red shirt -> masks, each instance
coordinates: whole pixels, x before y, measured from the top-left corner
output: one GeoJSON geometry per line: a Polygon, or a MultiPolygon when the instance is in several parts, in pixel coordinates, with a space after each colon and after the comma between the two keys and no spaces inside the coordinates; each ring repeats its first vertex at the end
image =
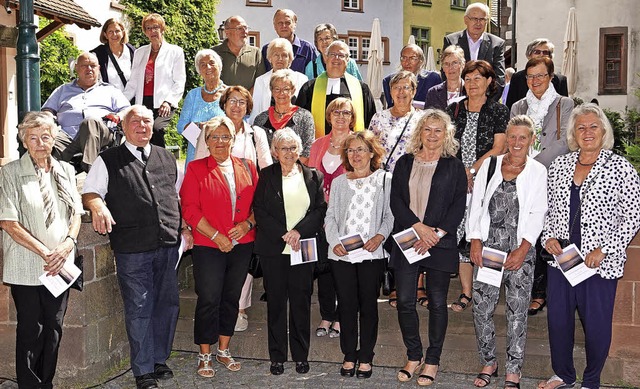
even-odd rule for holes
{"type": "Polygon", "coordinates": [[[154,84],[155,60],[150,57],[145,67],[144,81],[143,96],[154,96],[154,84]]]}
{"type": "MultiPolygon", "coordinates": [[[[197,231],[196,226],[203,217],[221,234],[227,235],[228,231],[237,224],[247,219],[252,214],[252,204],[258,177],[255,166],[251,160],[245,160],[250,170],[249,172],[241,159],[231,156],[236,187],[236,207],[232,212],[231,194],[223,174],[213,156],[208,157],[192,161],[188,165],[184,180],[180,190],[182,212],[187,224],[193,227],[194,244],[204,246],[219,248],[210,238],[197,231]]],[[[248,243],[255,240],[255,229],[252,229],[237,243],[248,243]]]]}

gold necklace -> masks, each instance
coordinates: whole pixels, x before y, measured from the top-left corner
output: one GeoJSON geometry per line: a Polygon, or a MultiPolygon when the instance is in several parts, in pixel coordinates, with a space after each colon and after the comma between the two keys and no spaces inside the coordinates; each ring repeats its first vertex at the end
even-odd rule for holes
{"type": "Polygon", "coordinates": [[[516,166],[511,163],[510,158],[510,154],[506,154],[508,155],[504,158],[508,165],[509,165],[513,168],[518,169],[523,168],[526,164],[527,162],[525,158],[525,162],[522,165],[516,166]]]}

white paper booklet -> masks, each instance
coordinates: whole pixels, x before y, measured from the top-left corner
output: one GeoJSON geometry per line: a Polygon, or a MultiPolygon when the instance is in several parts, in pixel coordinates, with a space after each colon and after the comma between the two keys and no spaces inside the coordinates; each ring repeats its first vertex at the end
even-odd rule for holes
{"type": "Polygon", "coordinates": [[[476,278],[476,280],[499,288],[501,285],[504,268],[503,266],[508,254],[502,251],[486,247],[483,247],[482,254],[482,267],[478,267],[476,278]]]}
{"type": "Polygon", "coordinates": [[[291,250],[290,259],[291,257],[291,266],[313,262],[318,262],[317,244],[315,238],[311,238],[307,239],[300,239],[300,250],[298,251],[291,250]]]}
{"type": "Polygon", "coordinates": [[[67,260],[58,274],[54,276],[47,276],[47,272],[44,273],[38,278],[43,284],[52,294],[56,298],[58,297],[72,285],[82,272],[73,262],[72,260],[67,260]]]}
{"type": "Polygon", "coordinates": [[[339,238],[340,242],[348,253],[349,262],[354,263],[359,263],[365,260],[369,260],[373,259],[372,253],[364,249],[363,247],[365,243],[361,233],[356,234],[343,236],[339,238]]]}
{"type": "Polygon", "coordinates": [[[582,254],[575,244],[572,244],[563,249],[563,253],[557,256],[553,255],[556,261],[564,275],[573,287],[590,277],[596,274],[596,270],[588,267],[584,262],[584,258],[582,254]]]}
{"type": "Polygon", "coordinates": [[[414,243],[418,241],[419,239],[418,235],[414,229],[411,227],[403,231],[393,234],[393,238],[405,256],[408,262],[412,264],[420,260],[430,256],[428,251],[423,255],[418,254],[413,247],[414,243]]]}
{"type": "Polygon", "coordinates": [[[201,130],[195,123],[191,122],[184,130],[182,134],[194,147],[196,147],[198,138],[200,136],[201,130]]]}

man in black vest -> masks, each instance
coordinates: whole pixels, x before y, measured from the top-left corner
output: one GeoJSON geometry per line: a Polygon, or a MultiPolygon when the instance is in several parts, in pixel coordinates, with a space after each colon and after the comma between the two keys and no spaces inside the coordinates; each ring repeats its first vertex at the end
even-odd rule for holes
{"type": "Polygon", "coordinates": [[[178,173],[175,158],[164,148],[150,145],[153,128],[153,112],[141,105],[135,105],[125,113],[122,125],[127,141],[120,146],[103,151],[95,161],[86,178],[83,193],[83,205],[91,211],[93,227],[100,234],[109,233],[111,245],[115,255],[118,272],[118,279],[124,304],[126,328],[130,345],[131,366],[139,389],[158,388],[156,380],[174,377],[166,362],[171,350],[179,308],[178,287],[175,267],[178,260],[178,246],[182,233],[187,242],[187,247],[192,246],[193,238],[188,227],[182,223],[176,185],[178,173]]]}

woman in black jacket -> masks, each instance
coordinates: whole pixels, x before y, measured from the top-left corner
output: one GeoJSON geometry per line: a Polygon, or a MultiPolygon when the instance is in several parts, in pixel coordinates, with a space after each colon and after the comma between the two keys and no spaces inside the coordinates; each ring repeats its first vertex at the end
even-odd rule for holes
{"type": "Polygon", "coordinates": [[[300,138],[291,128],[283,128],[275,133],[271,146],[272,153],[279,161],[261,170],[254,200],[254,212],[258,228],[254,249],[255,253],[259,253],[264,275],[264,286],[268,296],[267,304],[268,322],[268,344],[271,363],[270,373],[277,376],[284,372],[284,363],[287,359],[289,342],[293,359],[296,363],[296,371],[301,374],[307,373],[309,369],[308,359],[310,336],[310,308],[313,280],[314,263],[291,264],[292,253],[301,249],[301,239],[316,238],[317,255],[326,257],[328,250],[322,229],[327,206],[324,198],[322,173],[303,165],[298,159],[303,146],[300,138]],[[287,300],[289,300],[289,329],[287,332],[287,300]]]}
{"type": "Polygon", "coordinates": [[[446,298],[449,286],[450,274],[456,271],[458,264],[458,254],[456,232],[465,211],[467,184],[464,166],[456,156],[459,146],[454,137],[455,130],[448,115],[440,110],[428,109],[413,132],[407,148],[408,152],[397,161],[392,181],[390,197],[391,209],[395,219],[393,232],[399,232],[413,227],[418,237],[412,248],[421,255],[428,251],[431,256],[410,264],[397,244],[393,244],[390,260],[390,265],[395,271],[398,301],[398,318],[404,343],[407,348],[408,361],[403,369],[399,371],[397,377],[400,382],[409,381],[424,362],[424,369],[418,379],[418,385],[429,386],[435,381],[447,327],[448,317],[446,298]],[[419,331],[419,320],[415,302],[417,279],[420,272],[426,272],[425,281],[429,303],[429,346],[424,357],[419,331]]]}

